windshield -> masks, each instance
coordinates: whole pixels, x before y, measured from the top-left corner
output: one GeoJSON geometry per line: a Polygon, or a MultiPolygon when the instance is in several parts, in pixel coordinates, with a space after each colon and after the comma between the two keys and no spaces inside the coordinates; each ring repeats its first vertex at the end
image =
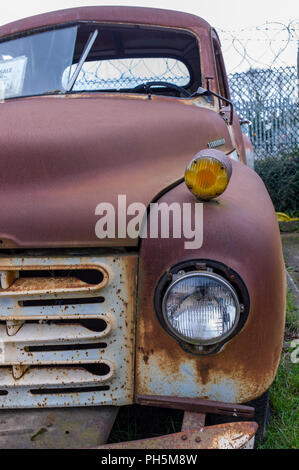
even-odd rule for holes
{"type": "MultiPolygon", "coordinates": [[[[149,82],[165,82],[182,87],[191,92],[200,87],[200,70],[199,51],[196,38],[190,33],[166,28],[114,25],[99,25],[83,23],[39,33],[31,34],[17,38],[0,42],[0,99],[54,93],[89,91],[121,91],[132,92],[136,86],[149,82]]],[[[162,93],[176,94],[173,88],[163,87],[162,93]]]]}
{"type": "MultiPolygon", "coordinates": [[[[163,80],[181,86],[187,86],[190,80],[190,75],[186,66],[177,60],[169,58],[145,58],[143,59],[117,59],[85,62],[73,86],[73,91],[88,90],[106,90],[115,89],[117,90],[135,87],[142,83],[152,81],[159,81],[163,80]]],[[[62,80],[63,85],[66,86],[70,76],[74,73],[77,65],[73,65],[65,70],[62,80]]]]}

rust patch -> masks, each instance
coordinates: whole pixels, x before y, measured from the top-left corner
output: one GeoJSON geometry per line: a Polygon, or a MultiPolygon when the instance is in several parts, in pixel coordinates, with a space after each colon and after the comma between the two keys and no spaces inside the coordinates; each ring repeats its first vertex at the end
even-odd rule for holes
{"type": "MultiPolygon", "coordinates": [[[[0,148],[1,152],[0,173],[6,176],[1,180],[0,193],[3,203],[0,207],[1,227],[5,227],[5,232],[0,233],[0,239],[13,240],[18,247],[33,248],[52,247],[138,246],[138,238],[97,238],[95,231],[97,220],[95,209],[100,201],[106,201],[117,207],[119,193],[127,196],[127,205],[139,201],[147,206],[159,194],[176,184],[182,179],[185,167],[199,150],[206,148],[207,142],[215,140],[220,135],[226,140],[225,153],[233,152],[233,146],[226,124],[217,111],[198,106],[187,106],[178,99],[166,99],[142,100],[129,97],[106,97],[100,94],[91,94],[88,99],[81,97],[77,99],[41,97],[14,100],[2,104],[5,108],[5,118],[1,122],[0,148]],[[115,138],[115,122],[123,121],[117,140],[115,138]],[[17,134],[10,133],[12,123],[18,130],[17,134]],[[19,216],[17,221],[14,215],[17,206],[19,216]],[[72,158],[69,157],[71,141],[72,158]],[[41,152],[45,157],[41,160],[39,156],[41,152]],[[22,188],[21,192],[14,189],[22,188]]],[[[116,233],[118,233],[118,220],[116,220],[116,233]]]]}
{"type": "Polygon", "coordinates": [[[192,398],[170,397],[160,396],[137,396],[137,402],[143,405],[160,407],[164,408],[179,409],[190,412],[199,413],[209,413],[229,415],[250,418],[254,416],[254,408],[247,406],[230,403],[219,402],[215,401],[192,398]]]}
{"type": "Polygon", "coordinates": [[[179,433],[149,439],[105,445],[98,447],[100,449],[238,449],[244,447],[255,434],[257,430],[257,424],[254,422],[238,422],[206,427],[200,427],[189,430],[185,430],[179,433]]]}
{"type": "Polygon", "coordinates": [[[10,266],[8,259],[8,263],[0,266],[1,281],[0,296],[4,297],[15,295],[54,294],[65,292],[88,292],[96,291],[103,288],[108,283],[109,275],[104,267],[96,265],[83,265],[71,266],[67,265],[55,266],[48,265],[44,266],[39,265],[27,266],[22,265],[16,266],[10,266]],[[92,284],[82,281],[75,277],[70,276],[69,273],[77,271],[97,270],[101,273],[102,279],[98,284],[92,284]],[[20,272],[41,271],[56,271],[67,271],[68,275],[61,277],[54,277],[49,273],[49,277],[38,277],[33,275],[32,277],[19,277],[20,272]]]}
{"type": "Polygon", "coordinates": [[[203,413],[191,412],[185,411],[184,414],[182,426],[182,431],[197,428],[204,427],[206,415],[203,413]]]}
{"type": "MultiPolygon", "coordinates": [[[[261,395],[272,383],[278,366],[283,336],[285,308],[285,271],[281,248],[280,236],[273,206],[264,186],[258,176],[243,164],[232,161],[233,173],[229,186],[222,196],[218,197],[219,204],[204,204],[204,227],[203,246],[198,250],[184,250],[184,239],[171,239],[171,250],[167,239],[142,239],[139,273],[138,324],[136,370],[136,390],[138,395],[165,395],[202,398],[207,397],[213,400],[244,403],[261,395]],[[153,304],[154,291],[160,278],[171,266],[189,259],[209,259],[223,263],[237,272],[247,287],[250,299],[250,312],[246,323],[242,330],[226,344],[219,353],[205,357],[193,355],[183,350],[176,340],[163,329],[156,316],[153,304]],[[147,364],[145,368],[143,349],[146,353],[147,364]],[[148,354],[152,349],[154,354],[148,354]]],[[[158,202],[165,202],[169,205],[174,202],[193,202],[183,183],[163,196],[158,202]]]]}

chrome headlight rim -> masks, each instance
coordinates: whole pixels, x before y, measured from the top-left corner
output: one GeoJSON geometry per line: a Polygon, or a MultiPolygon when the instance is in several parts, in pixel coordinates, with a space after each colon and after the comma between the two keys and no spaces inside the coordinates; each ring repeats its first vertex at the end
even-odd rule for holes
{"type": "Polygon", "coordinates": [[[156,286],[154,297],[154,307],[157,318],[162,327],[167,333],[171,337],[188,353],[196,355],[211,355],[217,353],[243,329],[248,319],[250,308],[250,297],[246,285],[240,275],[233,269],[221,262],[209,259],[202,258],[178,262],[162,274],[156,286]],[[235,329],[226,338],[215,344],[211,345],[203,345],[193,344],[181,339],[168,328],[168,324],[165,322],[162,308],[163,298],[167,289],[177,274],[182,270],[188,273],[192,271],[200,272],[204,271],[213,272],[219,275],[232,286],[236,293],[240,304],[240,317],[235,329]]]}
{"type": "Polygon", "coordinates": [[[165,292],[162,302],[162,311],[164,320],[172,334],[176,336],[181,340],[188,343],[195,345],[202,346],[208,346],[217,344],[223,341],[228,337],[232,335],[237,326],[239,322],[241,309],[241,305],[239,301],[238,297],[235,291],[229,282],[221,276],[217,274],[213,273],[209,271],[200,271],[192,271],[185,273],[185,272],[180,275],[173,281],[170,284],[165,292]],[[207,278],[215,280],[224,286],[229,291],[233,298],[235,303],[236,309],[235,320],[232,328],[228,331],[219,337],[213,339],[207,340],[194,340],[186,336],[182,335],[173,327],[169,321],[166,307],[167,299],[168,295],[173,287],[184,279],[187,279],[191,277],[196,277],[207,278]]]}

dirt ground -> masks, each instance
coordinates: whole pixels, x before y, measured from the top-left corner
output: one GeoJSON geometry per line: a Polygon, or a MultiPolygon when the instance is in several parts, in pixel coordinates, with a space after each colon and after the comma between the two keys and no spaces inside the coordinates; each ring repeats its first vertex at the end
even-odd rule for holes
{"type": "Polygon", "coordinates": [[[283,251],[286,267],[297,286],[299,289],[299,233],[297,232],[295,233],[282,233],[281,235],[282,239],[283,251]]]}

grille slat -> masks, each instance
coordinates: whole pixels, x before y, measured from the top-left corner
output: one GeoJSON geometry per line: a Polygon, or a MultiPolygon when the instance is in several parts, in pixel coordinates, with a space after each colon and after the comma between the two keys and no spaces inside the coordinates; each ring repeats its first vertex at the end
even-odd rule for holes
{"type": "Polygon", "coordinates": [[[17,267],[0,265],[0,297],[21,297],[29,295],[33,296],[40,295],[55,296],[58,294],[80,293],[93,292],[103,288],[108,281],[108,273],[102,266],[96,266],[82,269],[80,265],[69,266],[67,270],[63,265],[64,270],[54,266],[31,265],[27,266],[21,265],[17,267]]]}
{"type": "Polygon", "coordinates": [[[111,388],[108,386],[96,386],[94,387],[87,387],[59,388],[37,389],[32,389],[31,388],[30,393],[34,395],[43,395],[62,394],[71,393],[69,394],[78,393],[83,393],[94,392],[103,391],[107,391],[111,388]]]}

